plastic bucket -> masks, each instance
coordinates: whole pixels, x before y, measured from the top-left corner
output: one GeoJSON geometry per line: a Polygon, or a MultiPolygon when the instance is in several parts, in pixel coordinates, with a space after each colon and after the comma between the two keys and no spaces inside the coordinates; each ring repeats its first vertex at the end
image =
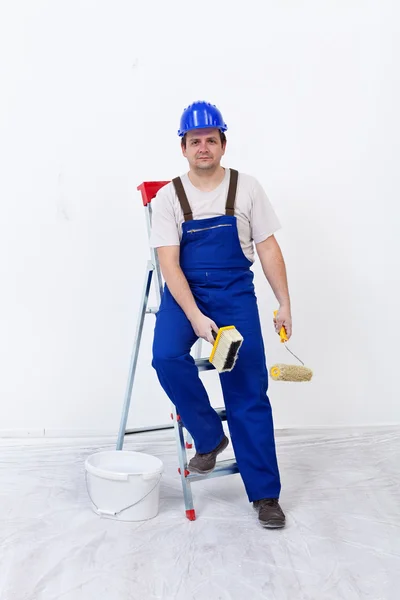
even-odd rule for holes
{"type": "Polygon", "coordinates": [[[88,457],[85,462],[87,491],[95,513],[104,517],[125,521],[144,521],[155,517],[159,510],[159,497],[160,485],[163,469],[163,464],[161,460],[148,454],[130,451],[102,451],[88,457]]]}

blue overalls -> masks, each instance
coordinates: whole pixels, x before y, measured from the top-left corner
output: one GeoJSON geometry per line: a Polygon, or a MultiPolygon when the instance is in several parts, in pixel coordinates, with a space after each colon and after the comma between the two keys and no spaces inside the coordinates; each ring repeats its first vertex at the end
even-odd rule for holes
{"type": "MultiPolygon", "coordinates": [[[[231,180],[227,203],[226,215],[193,221],[189,204],[180,180],[175,186],[186,219],[182,226],[182,237],[180,249],[180,263],[196,302],[202,313],[214,320],[218,327],[234,325],[245,338],[233,371],[220,374],[228,425],[237,463],[250,502],[265,498],[279,498],[281,487],[275,447],[272,412],[267,394],[268,374],[253,279],[252,264],[243,253],[238,234],[236,218],[233,214],[238,172],[231,170],[231,180]]],[[[153,346],[153,364],[162,387],[177,409],[185,426],[193,437],[197,453],[207,453],[215,449],[222,440],[224,434],[220,418],[211,405],[190,351],[197,338],[187,317],[174,299],[166,285],[156,321],[153,346]]]]}

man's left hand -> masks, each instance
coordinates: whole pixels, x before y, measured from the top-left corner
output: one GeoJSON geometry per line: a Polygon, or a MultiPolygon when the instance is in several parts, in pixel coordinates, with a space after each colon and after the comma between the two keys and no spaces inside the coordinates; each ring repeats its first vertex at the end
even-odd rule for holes
{"type": "Polygon", "coordinates": [[[274,320],[275,329],[278,335],[280,331],[282,326],[285,328],[286,334],[288,339],[290,339],[292,332],[292,320],[290,306],[281,305],[279,309],[275,319],[274,320]]]}

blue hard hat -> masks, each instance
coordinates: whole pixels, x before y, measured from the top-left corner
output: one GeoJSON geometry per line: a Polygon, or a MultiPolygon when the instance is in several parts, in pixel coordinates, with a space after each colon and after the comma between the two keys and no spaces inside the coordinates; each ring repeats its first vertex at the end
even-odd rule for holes
{"type": "Polygon", "coordinates": [[[207,128],[217,128],[221,131],[227,131],[227,126],[224,122],[221,112],[216,107],[216,106],[204,101],[196,101],[183,110],[180,122],[180,129],[178,130],[178,134],[181,138],[189,131],[191,130],[207,128]]]}

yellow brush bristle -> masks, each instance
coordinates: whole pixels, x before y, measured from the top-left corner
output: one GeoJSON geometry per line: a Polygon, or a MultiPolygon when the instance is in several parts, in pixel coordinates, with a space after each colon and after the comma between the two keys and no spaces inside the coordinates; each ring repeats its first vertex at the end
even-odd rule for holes
{"type": "Polygon", "coordinates": [[[276,381],[290,381],[295,382],[310,381],[312,377],[313,373],[309,368],[302,366],[291,365],[283,364],[276,364],[271,367],[270,372],[271,377],[276,381]]]}

